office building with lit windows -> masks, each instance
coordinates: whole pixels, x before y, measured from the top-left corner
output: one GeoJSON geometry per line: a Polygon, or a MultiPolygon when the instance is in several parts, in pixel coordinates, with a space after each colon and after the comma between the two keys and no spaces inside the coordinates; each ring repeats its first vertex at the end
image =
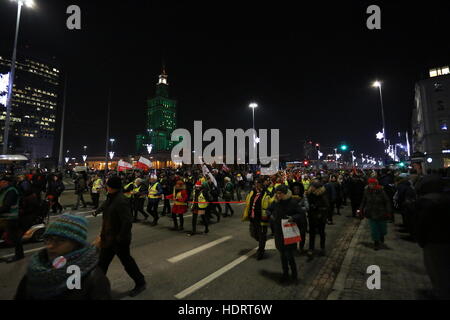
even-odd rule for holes
{"type": "Polygon", "coordinates": [[[154,97],[148,100],[146,114],[147,118],[146,127],[146,132],[136,137],[136,150],[138,154],[155,153],[169,153],[176,142],[171,142],[171,134],[176,128],[176,101],[169,98],[169,86],[164,66],[156,87],[156,92],[154,97]]]}
{"type": "Polygon", "coordinates": [[[425,168],[436,169],[446,167],[450,167],[450,133],[449,129],[450,121],[450,77],[449,66],[438,68],[434,68],[429,71],[429,78],[416,83],[415,88],[415,104],[412,116],[412,152],[424,153],[424,162],[425,168]]]}
{"type": "MultiPolygon", "coordinates": [[[[57,108],[58,100],[60,72],[57,66],[32,58],[21,58],[19,57],[16,62],[16,71],[13,92],[9,138],[9,153],[14,154],[24,154],[33,159],[52,157],[55,137],[57,108]]],[[[4,56],[0,56],[0,74],[6,74],[10,72],[11,68],[11,60],[4,56]]],[[[3,139],[6,111],[5,105],[1,105],[0,125],[1,129],[0,136],[0,144],[3,144],[3,139]]]]}

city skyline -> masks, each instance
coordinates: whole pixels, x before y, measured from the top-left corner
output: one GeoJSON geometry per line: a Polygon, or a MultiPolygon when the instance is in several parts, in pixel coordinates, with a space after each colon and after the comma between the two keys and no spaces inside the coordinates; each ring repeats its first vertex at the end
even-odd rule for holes
{"type": "MultiPolygon", "coordinates": [[[[367,145],[382,128],[378,93],[370,86],[374,80],[382,80],[388,136],[409,130],[414,98],[414,83],[426,78],[429,68],[448,64],[449,45],[441,41],[446,20],[430,17],[429,13],[442,14],[445,2],[438,2],[425,8],[381,2],[382,30],[368,30],[365,24],[367,3],[330,5],[326,11],[315,5],[303,11],[288,13],[287,8],[271,10],[269,6],[248,7],[234,13],[232,3],[219,14],[201,15],[194,6],[182,5],[176,6],[154,2],[140,4],[142,11],[135,11],[132,4],[97,6],[86,1],[76,1],[82,11],[82,30],[72,32],[65,27],[67,1],[42,3],[36,0],[37,9],[24,11],[18,45],[19,53],[25,54],[29,49],[55,56],[68,76],[66,127],[64,148],[81,155],[85,144],[94,155],[104,154],[108,89],[112,87],[111,122],[110,136],[116,138],[115,150],[122,154],[133,154],[136,135],[145,131],[144,113],[147,98],[153,95],[163,58],[170,78],[171,93],[178,101],[178,128],[191,129],[193,121],[201,119],[208,128],[252,128],[252,118],[248,103],[255,100],[259,106],[255,113],[256,128],[280,128],[280,152],[300,158],[304,139],[332,147],[345,140],[358,153],[376,154],[380,150],[367,145]],[[231,24],[222,24],[232,12],[236,20],[231,24]],[[439,43],[439,50],[426,50],[432,43],[439,43]],[[414,45],[418,38],[421,46],[414,45]],[[346,125],[350,119],[353,125],[346,125]],[[320,17],[320,27],[316,22],[320,17]]],[[[16,6],[7,1],[0,3],[3,20],[1,38],[5,57],[11,50],[16,6]]]]}

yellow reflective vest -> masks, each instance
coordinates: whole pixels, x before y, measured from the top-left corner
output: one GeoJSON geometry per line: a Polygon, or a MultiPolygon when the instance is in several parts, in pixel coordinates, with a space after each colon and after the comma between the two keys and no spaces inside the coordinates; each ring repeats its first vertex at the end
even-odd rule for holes
{"type": "MultiPolygon", "coordinates": [[[[198,197],[198,201],[197,202],[198,208],[202,210],[208,207],[208,204],[206,199],[203,194],[203,192],[201,192],[198,197]]],[[[196,203],[192,203],[191,209],[192,208],[193,208],[195,204],[196,203]]]]}
{"type": "MultiPolygon", "coordinates": [[[[262,212],[261,216],[263,220],[267,218],[267,209],[274,200],[274,197],[271,197],[268,191],[265,191],[263,197],[261,201],[261,208],[262,212]]],[[[244,210],[243,215],[241,220],[244,221],[249,221],[250,219],[250,210],[252,205],[250,201],[254,193],[253,189],[247,196],[246,199],[246,206],[244,210]]],[[[270,224],[268,220],[266,221],[261,221],[261,226],[267,226],[270,224]]]]}
{"type": "Polygon", "coordinates": [[[149,189],[148,198],[153,199],[159,199],[163,196],[160,195],[157,195],[158,192],[157,187],[159,184],[159,182],[155,182],[149,189]]]}
{"type": "MultiPolygon", "coordinates": [[[[140,191],[141,186],[136,186],[133,190],[133,194],[137,194],[141,192],[140,191]]],[[[140,196],[139,194],[139,198],[145,198],[145,194],[141,194],[140,196]]]]}
{"type": "Polygon", "coordinates": [[[97,179],[93,182],[92,190],[92,193],[99,193],[103,187],[102,179],[99,178],[97,179]]]}
{"type": "MultiPolygon", "coordinates": [[[[124,192],[124,196],[127,198],[131,198],[133,193],[133,190],[129,190],[131,191],[124,192]]],[[[129,187],[135,183],[131,182],[125,186],[124,189],[125,190],[129,188],[129,187]]]]}

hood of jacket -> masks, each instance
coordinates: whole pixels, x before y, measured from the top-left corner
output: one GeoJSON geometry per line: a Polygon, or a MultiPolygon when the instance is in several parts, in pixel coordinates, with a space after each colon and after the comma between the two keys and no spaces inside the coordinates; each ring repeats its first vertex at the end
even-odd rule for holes
{"type": "Polygon", "coordinates": [[[326,190],[325,186],[321,186],[323,187],[318,188],[313,191],[311,190],[313,189],[309,189],[308,192],[308,193],[312,194],[316,196],[320,196],[324,194],[326,191],[326,190]]]}
{"type": "MultiPolygon", "coordinates": [[[[287,194],[283,194],[281,201],[282,199],[282,201],[289,200],[291,197],[292,199],[292,194],[291,190],[288,190],[287,194]]],[[[279,201],[275,196],[274,200],[275,202],[279,202],[279,201]]]]}

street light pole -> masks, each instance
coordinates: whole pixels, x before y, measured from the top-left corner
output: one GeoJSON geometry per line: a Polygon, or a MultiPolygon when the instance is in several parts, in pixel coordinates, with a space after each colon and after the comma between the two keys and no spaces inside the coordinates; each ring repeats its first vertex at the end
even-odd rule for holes
{"type": "Polygon", "coordinates": [[[4,133],[3,140],[3,154],[7,154],[8,152],[9,135],[10,119],[12,100],[15,72],[16,59],[17,49],[17,43],[20,23],[21,11],[23,4],[24,3],[20,0],[18,2],[18,8],[16,25],[14,45],[13,54],[11,64],[11,69],[9,81],[7,97],[6,106],[6,112],[4,133]]]}
{"type": "Polygon", "coordinates": [[[63,151],[64,133],[65,113],[66,104],[67,84],[67,75],[66,73],[65,80],[64,90],[63,105],[62,116],[61,125],[60,140],[59,157],[58,162],[59,170],[62,170],[63,166],[63,151]]]}
{"type": "Polygon", "coordinates": [[[110,118],[110,113],[111,95],[111,88],[110,86],[109,90],[107,116],[107,122],[106,139],[106,143],[105,162],[105,174],[107,173],[108,169],[108,162],[109,136],[110,118]]]}
{"type": "Polygon", "coordinates": [[[377,81],[376,80],[373,84],[373,87],[378,87],[380,96],[380,102],[382,118],[382,122],[383,142],[386,149],[386,130],[385,121],[384,110],[382,94],[382,86],[381,82],[377,81]]]}

